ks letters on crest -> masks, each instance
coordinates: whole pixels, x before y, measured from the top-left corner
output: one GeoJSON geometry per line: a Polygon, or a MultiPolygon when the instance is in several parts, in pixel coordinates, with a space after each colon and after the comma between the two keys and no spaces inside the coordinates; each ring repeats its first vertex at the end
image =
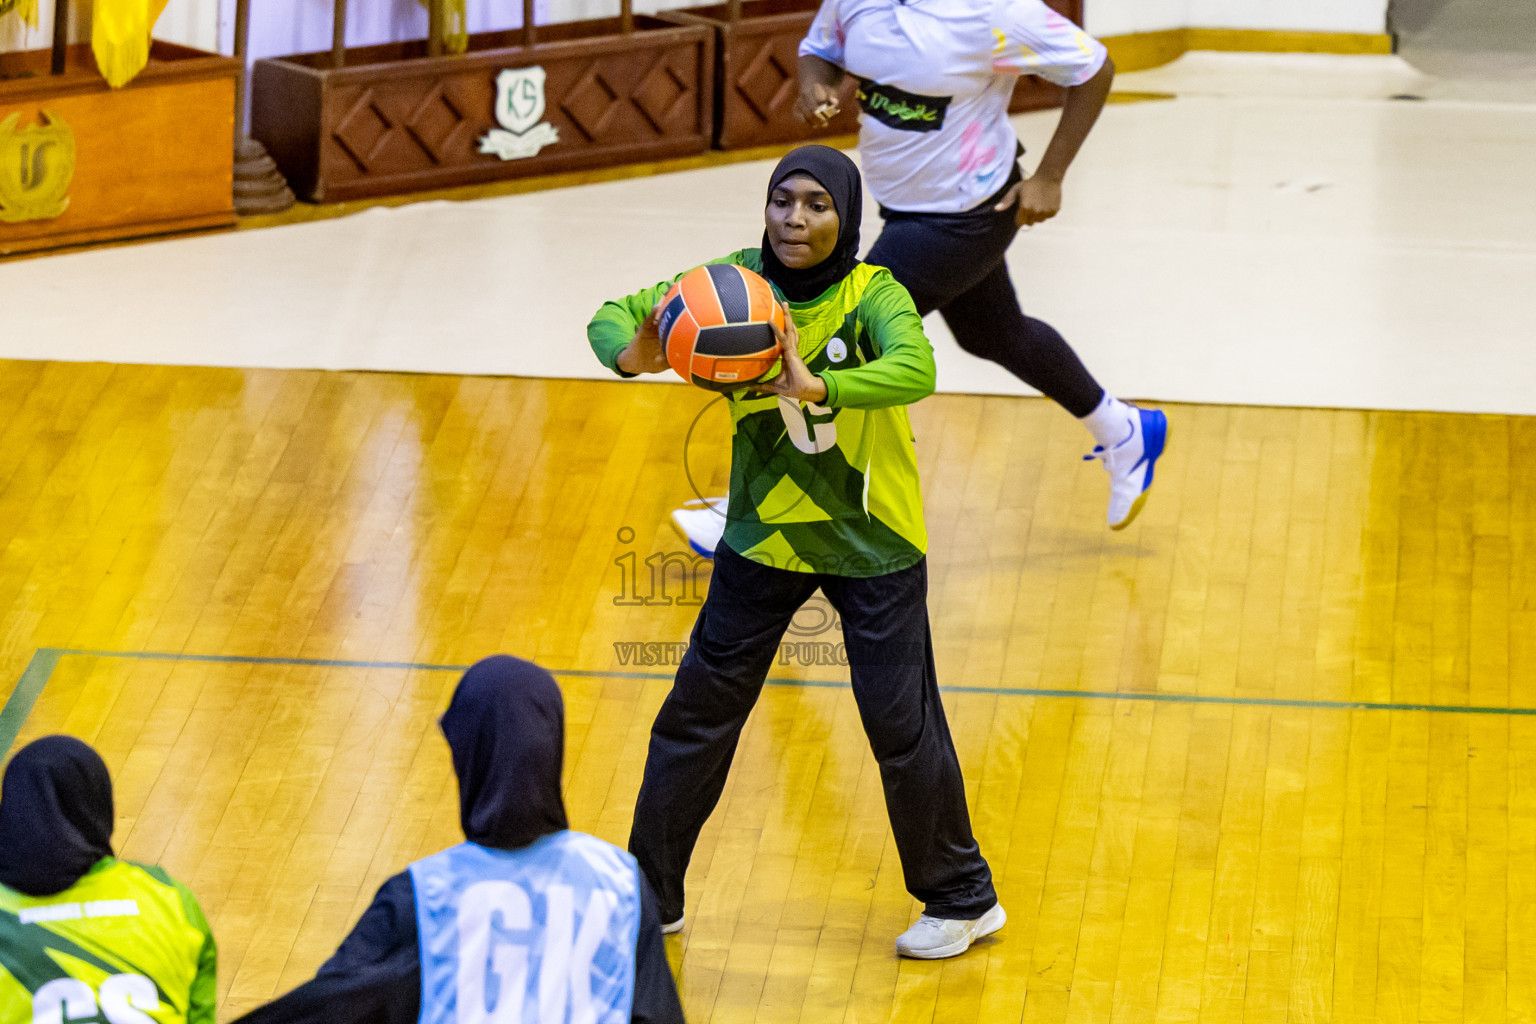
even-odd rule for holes
{"type": "Polygon", "coordinates": [[[533,157],[544,147],[559,141],[558,130],[547,121],[541,121],[546,109],[545,88],[545,71],[540,65],[526,68],[503,70],[497,76],[496,120],[503,127],[490,130],[480,141],[479,152],[499,156],[503,161],[533,157]]]}

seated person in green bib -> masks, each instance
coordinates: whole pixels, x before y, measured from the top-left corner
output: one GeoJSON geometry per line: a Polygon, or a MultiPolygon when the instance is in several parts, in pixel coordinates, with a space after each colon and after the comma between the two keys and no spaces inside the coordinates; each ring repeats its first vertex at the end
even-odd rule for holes
{"type": "Polygon", "coordinates": [[[49,735],[19,750],[6,770],[0,795],[0,1024],[36,1024],[40,1022],[97,1021],[116,1024],[214,1024],[216,998],[216,945],[193,893],[161,870],[114,859],[110,840],[114,822],[112,783],[103,760],[88,744],[70,737],[49,735]]]}
{"type": "MultiPolygon", "coordinates": [[[[628,845],[657,895],[664,931],[683,927],[684,875],[701,828],[720,799],[738,739],[793,615],[819,588],[841,616],[854,697],[881,773],[885,799],[908,890],[925,910],[895,944],[901,955],[931,959],[958,955],[1006,921],[972,830],[961,772],[939,695],[926,604],[926,538],[915,452],[906,406],[934,392],[933,354],[910,295],[885,269],[858,260],[862,186],[857,168],[844,154],[824,146],[805,146],[790,152],[773,171],[768,188],[763,245],[718,259],[761,273],[787,301],[782,373],[754,389],[729,395],[734,442],[727,520],[708,592],[670,693],[655,721],[628,845]]],[[[590,342],[600,361],[624,377],[669,368],[657,331],[657,305],[671,281],[603,305],[587,328],[590,342]]]]}

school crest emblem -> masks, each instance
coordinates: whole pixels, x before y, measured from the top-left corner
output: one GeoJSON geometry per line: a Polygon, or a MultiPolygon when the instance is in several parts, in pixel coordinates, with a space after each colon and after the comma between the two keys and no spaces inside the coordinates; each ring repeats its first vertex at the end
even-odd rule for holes
{"type": "Polygon", "coordinates": [[[480,153],[498,156],[503,160],[523,159],[534,156],[545,146],[559,141],[558,130],[550,123],[541,121],[546,110],[545,82],[546,72],[540,65],[526,68],[503,70],[497,75],[497,94],[494,114],[501,128],[490,130],[480,141],[480,153]]]}
{"type": "Polygon", "coordinates": [[[18,129],[20,113],[13,113],[0,122],[0,222],[13,223],[58,217],[69,205],[68,192],[75,170],[75,139],[69,126],[55,114],[44,110],[38,124],[18,129]]]}

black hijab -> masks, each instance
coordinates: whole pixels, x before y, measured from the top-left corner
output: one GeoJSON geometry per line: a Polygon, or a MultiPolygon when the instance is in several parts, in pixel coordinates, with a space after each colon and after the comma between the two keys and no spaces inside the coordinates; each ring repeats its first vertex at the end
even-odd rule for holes
{"type": "Polygon", "coordinates": [[[477,662],[464,674],[439,724],[450,747],[459,785],[461,825],[467,839],[483,846],[508,849],[524,847],[541,836],[569,828],[561,792],[564,737],[563,699],[552,675],[533,663],[499,654],[477,662]]]}
{"type": "Polygon", "coordinates": [[[56,735],[40,738],[18,751],[6,769],[0,791],[0,884],[31,897],[50,896],[70,888],[100,860],[113,854],[110,841],[115,818],[111,780],[103,760],[89,745],[72,737],[56,735]]]}
{"type": "Polygon", "coordinates": [[[847,276],[858,264],[859,232],[862,215],[862,184],[857,166],[841,151],[822,145],[806,145],[785,154],[770,176],[768,195],[771,200],[773,189],[794,175],[806,175],[817,181],[830,195],[839,219],[839,231],[836,246],[827,258],[813,267],[797,269],[785,266],[774,253],[765,229],[762,246],[763,274],[791,302],[811,301],[847,276]]]}

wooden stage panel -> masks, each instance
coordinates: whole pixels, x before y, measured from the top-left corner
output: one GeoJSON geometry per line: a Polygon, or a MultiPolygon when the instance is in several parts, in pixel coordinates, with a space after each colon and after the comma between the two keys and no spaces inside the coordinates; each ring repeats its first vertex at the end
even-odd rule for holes
{"type": "MultiPolygon", "coordinates": [[[[1011,919],[1005,931],[955,962],[897,962],[890,943],[917,912],[904,890],[856,709],[835,665],[777,664],[690,873],[689,927],[671,946],[691,1021],[1520,1020],[1536,1014],[1536,935],[1526,910],[1536,882],[1536,702],[1530,688],[1536,630],[1536,422],[1511,417],[1172,406],[1172,442],[1146,513],[1123,535],[1103,529],[1103,472],[1081,462],[1081,429],[1043,400],[943,396],[913,408],[931,532],[931,605],[941,678],[978,832],[1011,919]]],[[[568,705],[567,797],[574,825],[622,843],[669,666],[621,660],[619,644],[683,642],[697,610],[651,592],[645,558],[680,548],[665,519],[696,477],[709,492],[727,478],[724,419],[693,389],[560,381],[0,362],[0,617],[0,672],[44,684],[29,710],[21,688],[0,715],[0,736],[70,732],[98,744],[117,779],[119,851],[163,864],[199,892],[221,943],[221,1014],[228,1018],[305,979],[332,949],[384,878],[459,837],[451,768],[435,723],[463,663],[504,649],[559,670],[568,705]],[[686,459],[682,438],[704,411],[686,459]]]]}

